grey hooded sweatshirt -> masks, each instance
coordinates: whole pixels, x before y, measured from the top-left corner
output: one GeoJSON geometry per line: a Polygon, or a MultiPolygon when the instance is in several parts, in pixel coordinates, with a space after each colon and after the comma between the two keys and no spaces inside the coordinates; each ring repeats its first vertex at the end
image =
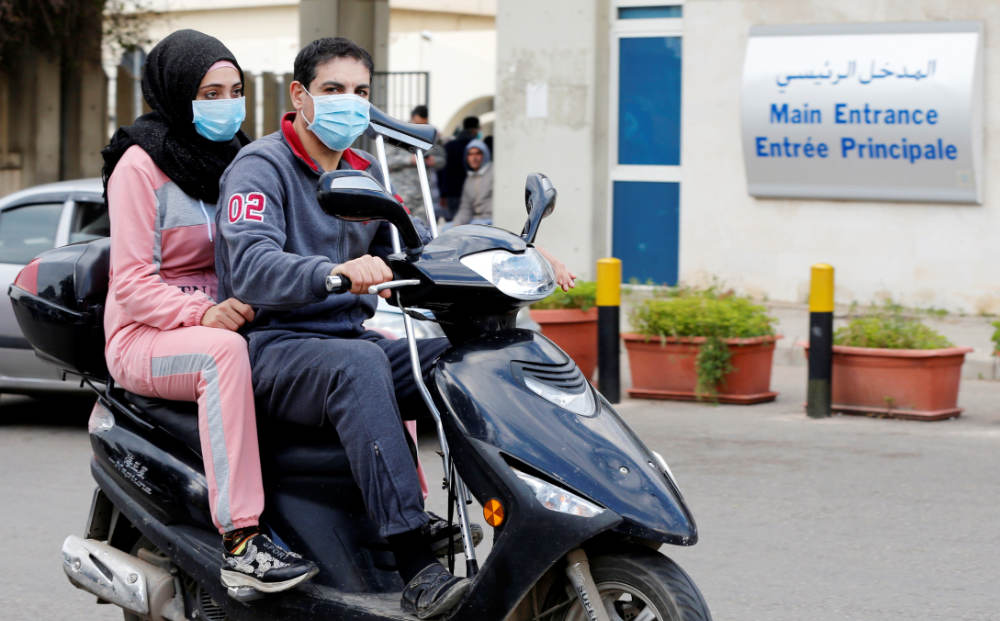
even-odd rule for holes
{"type": "MultiPolygon", "coordinates": [[[[361,323],[375,312],[376,295],[328,294],[324,279],[336,265],[368,253],[385,258],[391,251],[390,225],[385,222],[347,222],[325,214],[315,196],[322,169],[305,152],[292,127],[292,112],[282,122],[281,130],[253,142],[242,149],[221,178],[221,192],[217,213],[216,268],[221,299],[233,296],[256,308],[256,317],[243,331],[254,345],[263,332],[287,330],[324,335],[356,335],[363,331],[361,323]]],[[[366,170],[381,183],[383,178],[374,156],[359,150],[347,149],[338,168],[366,170]]],[[[414,222],[422,238],[429,241],[429,234],[419,222],[414,222]]]]}
{"type": "Polygon", "coordinates": [[[463,155],[463,162],[467,171],[467,176],[464,182],[459,208],[452,222],[456,225],[466,224],[475,219],[492,221],[493,174],[490,150],[483,141],[476,139],[469,142],[463,155]],[[470,148],[479,148],[483,154],[483,160],[479,169],[474,171],[468,168],[467,158],[470,148]]]}

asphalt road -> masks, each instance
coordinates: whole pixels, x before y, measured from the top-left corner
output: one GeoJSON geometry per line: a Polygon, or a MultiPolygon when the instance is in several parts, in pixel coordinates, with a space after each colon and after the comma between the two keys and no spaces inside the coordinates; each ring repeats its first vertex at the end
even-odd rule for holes
{"type": "Polygon", "coordinates": [[[63,539],[70,534],[82,535],[94,487],[89,471],[90,448],[86,427],[91,402],[69,399],[40,399],[3,395],[0,399],[0,515],[6,560],[0,563],[0,618],[5,621],[95,619],[122,619],[120,608],[95,605],[95,598],[71,586],[62,573],[60,550],[63,539]]]}
{"type": "MultiPolygon", "coordinates": [[[[857,620],[1000,620],[1000,382],[964,381],[961,403],[968,410],[960,420],[930,423],[839,417],[815,422],[802,414],[804,367],[776,367],[773,385],[783,393],[776,403],[745,407],[626,400],[618,409],[647,443],[666,457],[698,522],[701,540],[694,547],[661,549],[684,567],[698,583],[717,620],[832,621],[857,620]]],[[[60,572],[59,547],[65,534],[82,532],[91,494],[85,404],[4,396],[0,403],[0,524],[6,525],[0,576],[0,618],[12,620],[121,618],[115,609],[93,605],[93,598],[71,587],[60,572]]],[[[440,461],[431,452],[433,436],[422,436],[424,460],[432,474],[440,461]]]]}

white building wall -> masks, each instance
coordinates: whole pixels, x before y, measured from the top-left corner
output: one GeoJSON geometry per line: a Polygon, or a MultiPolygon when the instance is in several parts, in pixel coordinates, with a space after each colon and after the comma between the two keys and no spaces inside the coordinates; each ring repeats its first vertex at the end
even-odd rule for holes
{"type": "Polygon", "coordinates": [[[737,289],[778,300],[806,301],[810,264],[827,261],[836,268],[836,300],[841,303],[878,301],[887,297],[911,307],[932,307],[969,312],[1000,312],[1000,272],[993,261],[1000,236],[1000,185],[989,174],[1000,166],[1000,109],[995,102],[1000,93],[1000,3],[989,0],[943,0],[920,2],[869,0],[775,2],[770,0],[689,0],[684,4],[682,165],[680,241],[681,281],[701,284],[714,276],[737,289]],[[740,106],[741,75],[749,28],[755,24],[775,24],[906,21],[984,20],[985,26],[985,197],[983,205],[972,205],[770,199],[755,199],[748,195],[741,147],[740,106]]]}
{"type": "Polygon", "coordinates": [[[608,81],[597,81],[605,62],[607,43],[607,9],[603,1],[565,0],[503,0],[497,7],[497,30],[496,151],[494,199],[494,222],[499,226],[519,233],[525,221],[524,182],[528,173],[542,172],[550,178],[558,191],[557,208],[542,224],[537,242],[560,258],[582,277],[593,279],[596,259],[604,253],[604,196],[607,179],[607,161],[603,115],[608,81]],[[537,95],[546,92],[545,116],[527,117],[528,89],[537,95]]]}

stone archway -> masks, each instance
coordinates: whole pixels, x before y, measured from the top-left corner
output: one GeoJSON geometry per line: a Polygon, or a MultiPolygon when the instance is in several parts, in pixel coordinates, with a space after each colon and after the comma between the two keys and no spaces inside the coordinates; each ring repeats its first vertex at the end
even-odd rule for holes
{"type": "Polygon", "coordinates": [[[456,129],[461,130],[462,120],[468,116],[476,116],[480,117],[483,134],[488,135],[492,134],[495,107],[493,94],[472,99],[458,109],[450,118],[448,122],[440,128],[442,139],[446,141],[455,133],[456,129]]]}

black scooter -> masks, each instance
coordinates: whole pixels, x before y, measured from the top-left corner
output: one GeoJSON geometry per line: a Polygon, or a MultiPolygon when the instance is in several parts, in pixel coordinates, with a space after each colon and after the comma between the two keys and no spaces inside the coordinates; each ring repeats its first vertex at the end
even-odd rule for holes
{"type": "MultiPolygon", "coordinates": [[[[429,386],[415,377],[437,427],[449,500],[461,526],[466,575],[473,577],[473,587],[451,618],[485,620],[709,620],[711,615],[697,587],[683,570],[657,551],[661,544],[692,545],[697,541],[696,527],[665,461],[642,443],[563,351],[539,333],[515,328],[517,310],[554,290],[552,269],[532,246],[540,221],[554,209],[556,192],[544,175],[529,175],[526,186],[527,222],[520,236],[490,226],[468,225],[452,228],[424,246],[405,211],[369,174],[350,170],[324,174],[317,197],[328,214],[350,220],[386,219],[398,228],[404,247],[388,260],[396,279],[371,290],[391,289],[391,302],[404,310],[408,335],[414,318],[425,321],[432,312],[453,345],[436,363],[429,386]],[[470,493],[482,508],[484,521],[495,529],[493,545],[480,566],[469,534],[470,493]]],[[[40,355],[83,377],[99,394],[88,425],[94,453],[91,470],[97,484],[84,537],[69,536],[62,547],[64,571],[72,583],[124,609],[126,619],[411,619],[398,608],[402,585],[387,547],[370,524],[338,439],[332,431],[261,421],[260,436],[266,495],[264,522],[277,538],[320,564],[320,574],[294,591],[264,597],[249,588],[227,590],[220,582],[221,549],[209,514],[194,404],[164,401],[131,394],[110,383],[103,357],[102,309],[107,290],[109,239],[48,250],[24,270],[8,291],[22,330],[40,355]]],[[[419,129],[401,140],[412,148],[419,129]]],[[[407,132],[406,124],[396,123],[392,131],[407,132]]],[[[419,345],[410,338],[411,356],[419,345]]]]}

